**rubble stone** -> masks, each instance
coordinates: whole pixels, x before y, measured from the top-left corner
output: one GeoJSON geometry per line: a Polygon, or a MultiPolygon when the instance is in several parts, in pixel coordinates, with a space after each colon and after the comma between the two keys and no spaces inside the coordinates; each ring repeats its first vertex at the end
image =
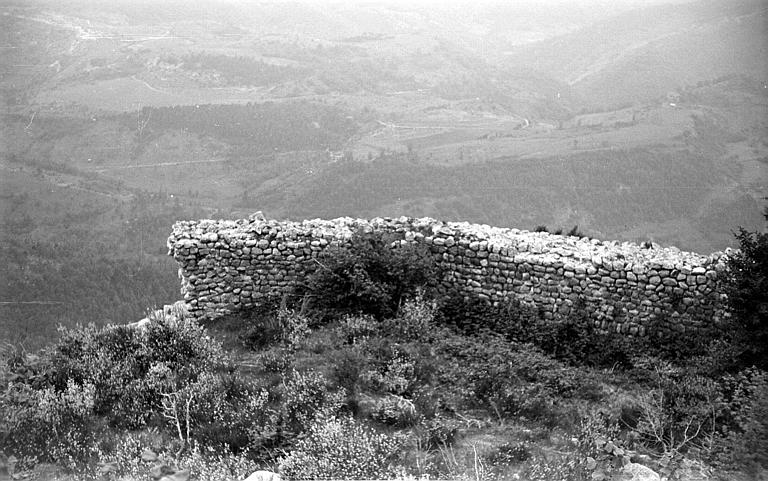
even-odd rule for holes
{"type": "Polygon", "coordinates": [[[328,246],[346,245],[356,231],[395,233],[403,238],[400,243],[426,244],[443,272],[443,279],[433,279],[436,287],[446,290],[457,288],[470,295],[495,303],[513,299],[544,308],[554,318],[552,313],[589,315],[602,329],[644,336],[651,325],[672,331],[702,326],[725,317],[720,276],[726,260],[725,254],[718,252],[706,256],[673,248],[645,248],[633,243],[589,240],[540,232],[532,232],[459,222],[442,222],[429,218],[317,219],[300,222],[265,220],[260,215],[238,221],[218,220],[181,221],[176,223],[168,240],[169,252],[180,266],[181,293],[190,315],[196,318],[212,318],[251,305],[272,294],[290,289],[318,265],[317,259],[328,246]],[[659,326],[656,320],[663,320],[666,324],[659,326]]]}

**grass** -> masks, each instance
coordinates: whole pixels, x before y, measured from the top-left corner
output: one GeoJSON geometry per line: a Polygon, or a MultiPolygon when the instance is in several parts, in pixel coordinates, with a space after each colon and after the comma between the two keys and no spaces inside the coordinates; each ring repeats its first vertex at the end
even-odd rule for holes
{"type": "MultiPolygon", "coordinates": [[[[655,380],[656,374],[677,367],[639,357],[634,368],[594,368],[552,360],[531,345],[511,343],[497,337],[462,335],[434,323],[435,307],[419,298],[408,301],[396,318],[378,322],[353,316],[319,323],[320,315],[309,308],[304,314],[265,306],[205,322],[205,337],[194,327],[163,317],[154,321],[169,326],[171,331],[151,331],[153,336],[181,329],[174,338],[184,345],[191,342],[198,348],[178,352],[199,368],[207,369],[207,357],[196,357],[199,348],[222,362],[224,384],[200,385],[198,394],[189,398],[194,407],[197,397],[219,403],[226,399],[206,390],[227,388],[230,397],[249,385],[253,395],[264,390],[260,411],[243,404],[214,404],[222,419],[210,426],[196,420],[186,435],[179,417],[164,408],[162,418],[147,417],[146,424],[127,430],[95,416],[91,420],[95,442],[88,458],[46,465],[24,457],[19,465],[25,476],[39,475],[76,481],[94,479],[100,471],[107,479],[142,479],[153,466],[166,465],[169,473],[189,469],[198,480],[218,479],[226,472],[240,480],[255,469],[279,470],[290,457],[292,472],[300,474],[307,467],[300,449],[311,448],[316,456],[326,456],[336,435],[317,428],[326,421],[351,416],[353,420],[334,425],[353,427],[362,442],[375,437],[397,448],[386,469],[372,477],[392,479],[396,476],[481,481],[516,479],[591,479],[592,473],[618,477],[622,465],[632,459],[666,475],[695,468],[709,471],[715,479],[747,479],[748,471],[717,460],[718,449],[699,441],[678,450],[661,449],[641,434],[649,432],[643,421],[649,393],[678,378],[655,380]],[[247,440],[221,427],[236,426],[246,411],[254,420],[247,440]],[[237,439],[237,449],[217,442],[237,439]],[[305,330],[306,320],[314,327],[305,330]]],[[[128,347],[138,340],[109,330],[68,333],[69,348],[57,347],[35,358],[9,348],[3,350],[3,359],[17,359],[1,365],[0,379],[13,383],[26,376],[39,379],[35,372],[53,352],[73,369],[105,369],[103,362],[123,362],[118,340],[129,338],[128,347]],[[105,357],[94,365],[88,356],[78,360],[76,345],[102,342],[105,357]],[[27,371],[17,369],[26,362],[32,363],[27,371]],[[21,377],[6,376],[16,369],[21,377]]],[[[159,348],[153,340],[146,355],[172,359],[173,353],[159,348]]],[[[341,464],[330,469],[358,466],[355,456],[344,450],[341,464]]],[[[674,404],[671,409],[690,409],[686,404],[674,404]]],[[[695,387],[683,395],[699,396],[695,387]]],[[[134,362],[143,363],[141,355],[134,362]]]]}

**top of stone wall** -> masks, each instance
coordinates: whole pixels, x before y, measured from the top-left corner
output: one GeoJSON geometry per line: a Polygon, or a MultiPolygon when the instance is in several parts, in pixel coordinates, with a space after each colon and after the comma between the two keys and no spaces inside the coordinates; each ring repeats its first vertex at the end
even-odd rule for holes
{"type": "Polygon", "coordinates": [[[560,260],[575,264],[588,263],[599,265],[610,264],[622,264],[622,268],[631,269],[631,265],[642,265],[654,269],[691,269],[722,264],[731,250],[704,255],[692,252],[682,251],[675,247],[661,247],[655,244],[650,247],[631,242],[608,241],[507,228],[502,228],[464,222],[444,222],[430,218],[413,218],[409,217],[361,219],[346,217],[329,220],[315,219],[298,222],[290,221],[264,220],[251,215],[251,219],[182,221],[175,223],[167,244],[172,251],[179,244],[225,240],[228,244],[231,240],[251,238],[255,236],[272,236],[288,240],[298,237],[324,238],[330,241],[348,238],[361,229],[365,231],[382,230],[409,233],[406,238],[454,238],[455,242],[476,242],[488,250],[502,255],[535,256],[542,262],[542,258],[550,258],[554,262],[560,260]]]}

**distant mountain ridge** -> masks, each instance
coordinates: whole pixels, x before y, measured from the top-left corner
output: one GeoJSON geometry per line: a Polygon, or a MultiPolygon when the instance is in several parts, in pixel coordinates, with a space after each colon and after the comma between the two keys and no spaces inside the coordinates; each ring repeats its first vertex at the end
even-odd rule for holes
{"type": "Polygon", "coordinates": [[[579,29],[574,32],[516,49],[509,54],[508,63],[511,69],[529,69],[568,84],[575,98],[588,104],[611,106],[624,102],[639,102],[651,100],[683,86],[729,74],[742,74],[758,79],[768,79],[768,42],[765,35],[768,22],[768,3],[754,0],[728,1],[707,1],[677,5],[659,5],[627,12],[579,29]]]}

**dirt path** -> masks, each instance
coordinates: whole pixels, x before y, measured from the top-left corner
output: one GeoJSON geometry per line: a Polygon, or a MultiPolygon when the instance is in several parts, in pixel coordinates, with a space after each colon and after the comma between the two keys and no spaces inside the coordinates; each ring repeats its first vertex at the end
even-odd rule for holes
{"type": "Polygon", "coordinates": [[[196,164],[205,164],[226,162],[229,159],[207,159],[205,160],[185,161],[167,162],[148,164],[139,164],[122,166],[118,166],[94,169],[91,172],[101,173],[116,170],[128,170],[140,168],[165,167],[169,167],[196,164]]]}

